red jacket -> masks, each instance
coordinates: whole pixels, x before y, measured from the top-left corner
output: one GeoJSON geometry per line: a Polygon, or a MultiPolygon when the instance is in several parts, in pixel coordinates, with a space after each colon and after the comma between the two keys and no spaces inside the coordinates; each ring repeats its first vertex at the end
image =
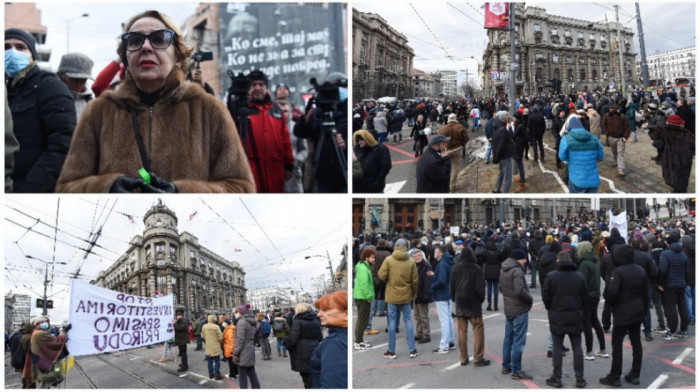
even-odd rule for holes
{"type": "Polygon", "coordinates": [[[294,167],[294,159],[292,150],[290,134],[287,126],[287,122],[281,109],[272,102],[268,93],[262,104],[249,102],[249,108],[254,112],[249,115],[250,128],[247,135],[242,135],[241,139],[249,161],[255,180],[257,192],[272,193],[280,193],[284,192],[285,170],[292,171],[294,167]],[[253,148],[253,138],[255,147],[253,148]]]}

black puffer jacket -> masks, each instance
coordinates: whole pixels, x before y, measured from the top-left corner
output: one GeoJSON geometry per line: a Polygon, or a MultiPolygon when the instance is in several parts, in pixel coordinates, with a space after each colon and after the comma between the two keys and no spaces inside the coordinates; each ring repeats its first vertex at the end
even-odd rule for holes
{"type": "Polygon", "coordinates": [[[612,306],[613,320],[613,325],[618,326],[622,326],[644,321],[645,315],[645,304],[648,303],[647,276],[643,268],[634,263],[634,252],[630,245],[618,245],[613,252],[612,259],[616,266],[615,270],[606,285],[605,290],[603,295],[606,301],[612,306]]]}
{"type": "Polygon", "coordinates": [[[494,281],[498,281],[500,276],[501,264],[501,257],[494,241],[489,240],[486,244],[484,249],[478,256],[479,260],[479,264],[483,265],[485,280],[494,281]]]}
{"type": "Polygon", "coordinates": [[[415,299],[415,304],[428,304],[432,302],[430,288],[432,284],[433,276],[427,276],[428,272],[432,272],[432,268],[425,258],[421,262],[417,264],[418,274],[418,290],[417,295],[415,299]]]}
{"type": "Polygon", "coordinates": [[[442,158],[430,145],[421,156],[416,167],[417,186],[416,193],[449,193],[451,165],[451,161],[449,157],[442,158]]]}
{"type": "Polygon", "coordinates": [[[648,280],[651,285],[658,277],[659,272],[658,268],[651,255],[638,249],[634,249],[634,255],[635,263],[644,269],[647,274],[648,280]]]}
{"type": "Polygon", "coordinates": [[[303,373],[310,373],[309,361],[315,349],[323,338],[320,322],[316,312],[312,311],[308,311],[294,315],[293,325],[290,334],[283,343],[290,352],[291,370],[303,373]]]}
{"type": "Polygon", "coordinates": [[[529,143],[529,137],[527,128],[525,122],[520,122],[516,124],[515,131],[513,135],[513,158],[517,161],[522,160],[525,146],[529,143]]]}
{"type": "Polygon", "coordinates": [[[462,251],[460,262],[453,269],[450,278],[450,293],[454,303],[453,317],[465,317],[469,318],[482,316],[482,304],[485,299],[485,282],[483,272],[476,263],[476,259],[471,249],[467,248],[462,251]]]}
{"type": "Polygon", "coordinates": [[[76,115],[74,99],[67,87],[55,74],[41,70],[36,65],[24,75],[20,73],[8,84],[7,97],[12,116],[14,133],[21,148],[15,155],[14,171],[12,175],[15,193],[32,193],[36,192],[49,193],[53,192],[68,151],[76,124],[76,115]]]}
{"type": "Polygon", "coordinates": [[[661,253],[659,266],[660,274],[659,281],[661,285],[670,288],[685,288],[687,284],[690,273],[690,268],[688,258],[682,250],[682,246],[680,242],[675,242],[670,245],[668,249],[661,253]]]}
{"type": "Polygon", "coordinates": [[[493,158],[493,162],[496,163],[512,158],[513,154],[513,140],[503,121],[495,120],[494,125],[492,140],[493,158]]]}
{"type": "Polygon", "coordinates": [[[545,307],[548,311],[550,330],[553,333],[558,335],[571,333],[572,334],[580,334],[583,330],[583,311],[587,294],[587,287],[585,279],[581,273],[577,271],[576,266],[571,260],[563,260],[558,262],[556,270],[548,274],[542,289],[542,297],[545,307]]]}
{"type": "Polygon", "coordinates": [[[540,259],[538,272],[540,284],[544,284],[547,274],[556,269],[556,264],[557,254],[562,250],[559,242],[553,241],[550,245],[548,251],[544,253],[540,259]]]}
{"type": "Polygon", "coordinates": [[[386,183],[386,178],[392,167],[390,154],[388,148],[383,144],[379,144],[369,132],[364,130],[359,130],[354,134],[355,152],[357,158],[361,163],[363,175],[362,180],[358,183],[353,183],[353,191],[360,193],[382,193],[386,183]],[[366,143],[365,147],[361,148],[357,144],[358,137],[362,137],[366,143]]]}

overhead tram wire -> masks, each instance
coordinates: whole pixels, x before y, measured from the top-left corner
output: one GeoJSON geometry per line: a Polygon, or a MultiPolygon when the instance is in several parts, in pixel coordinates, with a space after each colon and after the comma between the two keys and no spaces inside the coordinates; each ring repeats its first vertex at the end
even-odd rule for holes
{"type": "Polygon", "coordinates": [[[483,27],[483,22],[478,21],[470,15],[467,14],[458,8],[454,5],[448,2],[446,4],[453,8],[460,13],[465,16],[469,19],[474,22],[481,27],[483,27]]]}
{"type": "MultiPolygon", "coordinates": [[[[653,32],[669,41],[674,43],[681,47],[687,46],[667,36],[651,27],[647,25],[644,25],[644,29],[647,30],[647,29],[653,32]]],[[[631,17],[636,20],[636,15],[631,14],[620,7],[619,9],[619,13],[625,16],[631,17]]],[[[615,9],[606,6],[599,3],[594,2],[593,4],[610,11],[615,12],[615,9]]],[[[624,23],[626,24],[630,22],[624,23]]]]}
{"type": "Polygon", "coordinates": [[[481,16],[484,16],[484,12],[479,9],[478,9],[471,4],[472,3],[466,2],[464,3],[466,4],[475,11],[481,16]]]}
{"type": "Polygon", "coordinates": [[[456,63],[452,56],[437,37],[430,27],[423,18],[420,14],[415,7],[412,2],[409,2],[409,4],[418,17],[433,37],[440,47],[445,53],[447,58],[449,58],[452,62],[456,64],[456,63]]]}
{"type": "MultiPolygon", "coordinates": [[[[100,225],[97,231],[93,235],[91,232],[91,237],[88,242],[89,245],[83,256],[82,261],[80,261],[78,267],[74,273],[74,277],[77,278],[80,274],[83,265],[88,256],[93,253],[93,250],[97,243],[101,235],[104,226],[111,215],[118,200],[115,198],[111,208],[100,225]]],[[[100,214],[100,217],[98,217],[98,222],[102,215],[104,208],[100,214]]]]}

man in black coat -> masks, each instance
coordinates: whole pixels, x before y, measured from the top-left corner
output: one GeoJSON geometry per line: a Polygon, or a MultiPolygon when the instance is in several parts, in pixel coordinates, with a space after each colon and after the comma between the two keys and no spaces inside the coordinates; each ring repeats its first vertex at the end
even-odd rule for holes
{"type": "Polygon", "coordinates": [[[552,124],[551,132],[555,140],[555,146],[556,154],[555,152],[557,168],[561,168],[561,161],[558,154],[561,137],[559,134],[563,126],[566,119],[566,110],[561,104],[557,110],[557,114],[554,118],[552,124]]]}
{"type": "Polygon", "coordinates": [[[501,193],[501,185],[503,182],[503,193],[509,193],[512,180],[512,167],[513,143],[512,132],[506,129],[509,119],[509,114],[505,111],[499,111],[496,115],[496,120],[493,126],[492,143],[493,155],[492,162],[499,164],[499,170],[497,179],[493,193],[501,193]]]}
{"type": "Polygon", "coordinates": [[[431,139],[427,150],[420,158],[416,167],[417,185],[416,193],[449,193],[449,187],[451,168],[451,160],[448,155],[447,150],[447,143],[452,139],[439,134],[431,139]]]}
{"type": "Polygon", "coordinates": [[[537,106],[534,106],[528,118],[527,124],[530,134],[530,142],[532,146],[535,161],[538,161],[538,145],[540,150],[539,159],[544,163],[544,156],[543,137],[546,129],[546,125],[544,117],[537,106]]]}
{"type": "Polygon", "coordinates": [[[181,358],[181,363],[177,370],[180,372],[186,372],[188,369],[187,346],[189,342],[188,321],[183,317],[184,313],[181,309],[176,312],[176,318],[173,324],[175,345],[178,346],[178,354],[181,358]]]}
{"type": "Polygon", "coordinates": [[[587,287],[585,279],[578,271],[568,252],[562,251],[557,254],[557,260],[556,269],[547,275],[542,290],[542,297],[545,307],[548,311],[548,315],[553,344],[553,375],[546,381],[547,385],[561,388],[563,346],[564,336],[568,335],[572,346],[574,358],[574,368],[577,388],[582,388],[586,386],[586,382],[583,377],[583,354],[581,342],[581,334],[583,330],[583,312],[587,295],[587,287]]]}
{"type": "Polygon", "coordinates": [[[492,311],[492,303],[493,301],[495,311],[498,311],[498,299],[499,291],[498,287],[499,283],[501,264],[504,259],[501,258],[502,253],[498,251],[494,236],[489,237],[483,250],[477,256],[478,260],[477,262],[482,268],[484,272],[484,278],[488,285],[488,304],[487,311],[492,311]]]}
{"type": "Polygon", "coordinates": [[[469,363],[468,344],[467,346],[468,324],[471,323],[474,335],[474,366],[490,366],[490,360],[483,358],[484,352],[484,328],[482,314],[482,306],[485,296],[484,276],[482,270],[476,263],[476,258],[471,248],[466,248],[461,251],[460,262],[453,268],[450,278],[450,293],[455,305],[453,315],[458,320],[458,342],[461,365],[465,366],[469,363]]]}
{"type": "Polygon", "coordinates": [[[416,338],[416,342],[421,344],[431,342],[430,331],[429,304],[432,302],[430,290],[434,273],[430,265],[425,258],[424,252],[419,249],[415,248],[408,252],[416,264],[418,271],[418,289],[413,308],[414,315],[416,322],[415,330],[416,338]]]}
{"type": "Polygon", "coordinates": [[[686,254],[682,251],[682,247],[679,235],[674,233],[667,238],[668,249],[661,253],[659,268],[660,272],[659,283],[663,288],[664,312],[666,316],[669,331],[664,338],[667,340],[675,340],[681,337],[687,337],[687,329],[689,324],[689,320],[687,306],[685,302],[685,291],[690,273],[689,262],[686,254]],[[678,320],[680,314],[680,331],[676,334],[678,326],[678,320]]]}
{"type": "Polygon", "coordinates": [[[651,255],[647,252],[641,250],[641,240],[635,237],[630,240],[630,244],[634,250],[635,263],[644,269],[647,274],[648,280],[647,290],[649,301],[645,305],[646,310],[644,324],[645,341],[654,341],[651,332],[651,314],[650,310],[652,291],[652,287],[657,278],[659,273],[658,268],[651,255]]]}
{"type": "Polygon", "coordinates": [[[14,170],[12,176],[15,193],[49,193],[53,192],[69,148],[77,120],[73,97],[66,85],[53,73],[41,70],[37,64],[36,42],[33,36],[26,31],[12,28],[5,31],[6,64],[5,71],[6,76],[7,98],[12,115],[14,135],[19,142],[20,149],[14,156],[14,170]],[[13,54],[8,59],[8,53],[13,54]]]}
{"type": "Polygon", "coordinates": [[[386,183],[386,178],[392,167],[390,153],[388,149],[383,143],[379,144],[369,131],[364,130],[360,130],[354,133],[353,138],[355,146],[355,155],[361,164],[363,174],[361,182],[353,183],[353,191],[359,193],[383,193],[386,183]]]}
{"type": "Polygon", "coordinates": [[[611,304],[613,317],[612,344],[612,361],[610,373],[605,377],[599,380],[602,385],[621,386],[620,377],[622,373],[622,346],[625,335],[629,334],[629,339],[632,346],[633,354],[632,367],[630,371],[625,377],[626,382],[636,385],[640,384],[639,378],[642,364],[643,350],[641,342],[640,328],[645,316],[645,305],[648,301],[647,282],[648,278],[644,269],[634,263],[634,252],[632,247],[628,245],[618,245],[613,250],[612,259],[616,267],[605,288],[604,295],[605,300],[611,304]]]}
{"type": "MultiPolygon", "coordinates": [[[[531,281],[530,288],[536,288],[537,273],[539,266],[539,251],[545,244],[545,240],[543,234],[541,230],[535,230],[534,236],[528,244],[528,252],[530,257],[531,277],[531,281]]],[[[536,152],[536,148],[534,151],[536,152]]]]}

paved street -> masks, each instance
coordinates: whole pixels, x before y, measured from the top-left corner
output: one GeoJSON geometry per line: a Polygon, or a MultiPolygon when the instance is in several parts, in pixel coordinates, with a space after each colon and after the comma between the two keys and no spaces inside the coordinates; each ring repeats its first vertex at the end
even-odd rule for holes
{"type": "MultiPolygon", "coordinates": [[[[534,300],[534,307],[530,313],[527,341],[523,357],[523,370],[535,378],[531,381],[517,381],[500,373],[504,330],[504,316],[502,312],[503,296],[499,296],[500,312],[484,311],[485,349],[485,358],[492,361],[490,366],[478,368],[472,365],[460,366],[458,349],[446,354],[436,354],[431,351],[438,347],[441,334],[435,305],[430,306],[431,343],[417,344],[418,358],[409,359],[403,321],[397,334],[396,359],[385,359],[382,354],[387,350],[388,336],[385,332],[386,317],[374,317],[373,326],[381,332],[372,336],[365,335],[365,340],[372,343],[372,348],[364,351],[353,350],[353,388],[384,388],[389,389],[404,388],[513,388],[549,388],[545,383],[552,370],[552,360],[546,356],[549,327],[539,288],[530,289],[534,300]]],[[[640,385],[635,388],[695,388],[695,328],[691,325],[688,339],[669,342],[662,339],[661,334],[655,333],[653,342],[646,342],[642,333],[644,355],[640,385]]],[[[598,383],[598,379],[605,376],[610,370],[611,358],[596,357],[595,361],[584,361],[584,372],[589,388],[607,388],[598,383]]],[[[562,382],[565,388],[575,389],[572,355],[569,351],[564,358],[562,382]]],[[[632,357],[631,347],[627,338],[623,346],[623,374],[630,370],[632,357]]],[[[468,349],[473,357],[473,334],[470,326],[468,349]]],[[[611,354],[611,333],[605,335],[607,351],[611,354]]],[[[652,308],[652,328],[657,326],[655,313],[652,308]]],[[[623,381],[622,388],[636,387],[623,381]]],[[[598,349],[597,340],[594,339],[594,350],[598,349]]],[[[571,347],[566,338],[564,346],[571,347]]],[[[585,340],[582,336],[583,347],[585,353],[585,340]]],[[[602,301],[599,308],[599,316],[603,306],[602,301]]]]}
{"type": "MultiPolygon", "coordinates": [[[[155,345],[150,350],[145,347],[106,354],[76,358],[74,368],[67,374],[67,388],[73,389],[115,388],[124,389],[166,389],[230,388],[239,389],[238,381],[224,377],[220,382],[208,378],[207,362],[203,360],[205,351],[193,351],[197,344],[188,345],[189,372],[178,373],[174,362],[159,362],[162,352],[162,344],[155,345]]],[[[271,337],[272,360],[263,362],[260,348],[256,348],[256,371],[262,388],[303,389],[303,384],[299,374],[291,370],[289,358],[277,357],[276,350],[276,339],[271,337]]],[[[15,373],[10,364],[9,351],[5,356],[5,389],[21,389],[20,373],[15,373]]],[[[221,367],[222,376],[228,374],[228,364],[222,360],[221,367]]]]}
{"type": "MultiPolygon", "coordinates": [[[[601,176],[600,193],[669,193],[672,189],[664,183],[660,165],[655,164],[650,158],[656,155],[656,151],[651,145],[651,139],[643,132],[638,132],[638,142],[628,142],[626,152],[626,178],[617,177],[617,169],[614,165],[610,147],[604,147],[605,159],[597,165],[601,176]]],[[[499,165],[483,163],[486,150],[486,140],[482,126],[480,131],[473,132],[469,129],[470,142],[468,143],[466,155],[459,169],[458,182],[458,193],[490,193],[494,190],[499,165]]],[[[565,164],[560,170],[556,168],[554,139],[548,129],[545,134],[544,143],[546,151],[544,164],[536,163],[532,160],[523,160],[526,172],[527,187],[524,193],[568,193],[568,186],[564,181],[567,175],[565,164]]],[[[392,168],[386,181],[385,194],[414,193],[416,189],[416,176],[415,172],[417,159],[414,157],[413,140],[407,138],[411,129],[404,123],[402,143],[393,144],[391,135],[385,144],[391,150],[392,168]]],[[[693,165],[688,189],[688,193],[695,193],[695,169],[693,165]]],[[[509,192],[514,193],[517,183],[514,182],[509,192]]],[[[512,175],[518,175],[516,167],[512,175]]]]}

